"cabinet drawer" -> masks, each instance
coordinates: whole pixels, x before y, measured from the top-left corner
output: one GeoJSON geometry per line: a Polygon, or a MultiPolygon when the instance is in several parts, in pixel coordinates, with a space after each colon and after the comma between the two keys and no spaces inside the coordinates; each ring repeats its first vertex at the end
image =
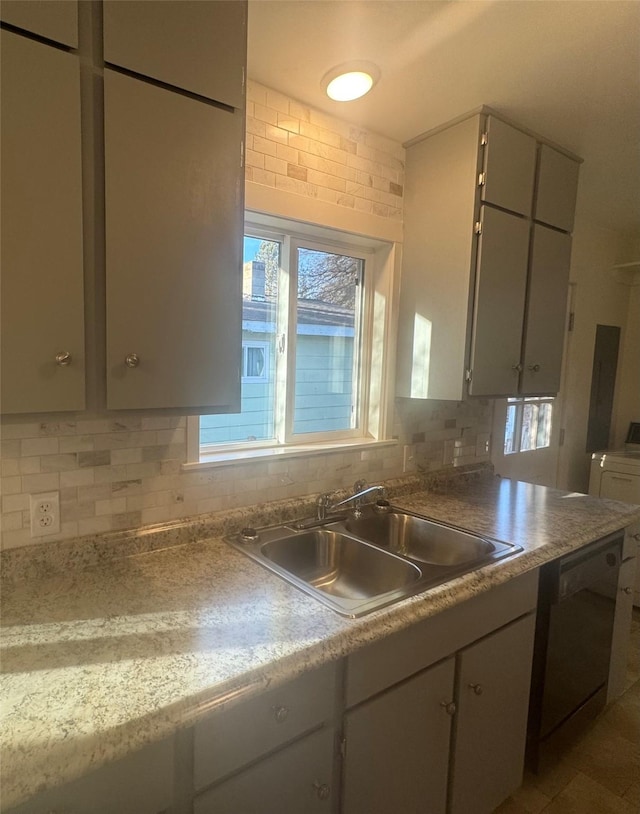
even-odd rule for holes
{"type": "Polygon", "coordinates": [[[240,705],[212,716],[207,720],[197,724],[194,729],[194,785],[197,790],[215,781],[277,747],[318,726],[332,715],[335,691],[335,664],[328,664],[295,680],[258,696],[240,705]]]}
{"type": "Polygon", "coordinates": [[[258,764],[199,796],[194,802],[194,814],[311,814],[315,812],[331,812],[333,793],[332,774],[333,752],[333,728],[326,728],[305,738],[258,763],[258,764]]]}
{"type": "Polygon", "coordinates": [[[521,575],[480,595],[353,654],[347,661],[346,690],[346,706],[350,707],[446,657],[535,608],[537,603],[538,570],[521,575]]]}

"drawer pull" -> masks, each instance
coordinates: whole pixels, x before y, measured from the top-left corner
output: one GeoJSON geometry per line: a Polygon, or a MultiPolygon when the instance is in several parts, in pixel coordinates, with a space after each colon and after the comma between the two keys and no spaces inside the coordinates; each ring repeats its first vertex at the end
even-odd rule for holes
{"type": "Polygon", "coordinates": [[[483,688],[481,684],[468,684],[469,688],[472,689],[475,694],[475,695],[479,696],[483,694],[483,688]]]}
{"type": "Polygon", "coordinates": [[[125,364],[127,367],[132,369],[138,367],[140,363],[140,357],[135,353],[128,353],[125,358],[125,364]]]}
{"type": "Polygon", "coordinates": [[[280,724],[285,722],[288,718],[289,710],[286,706],[278,706],[273,708],[275,721],[280,724]]]}
{"type": "Polygon", "coordinates": [[[457,709],[455,702],[451,701],[452,702],[441,701],[440,705],[448,715],[453,717],[456,713],[457,709]]]}
{"type": "Polygon", "coordinates": [[[627,595],[631,595],[633,593],[633,589],[630,587],[628,586],[621,589],[622,592],[627,595]]]}
{"type": "Polygon", "coordinates": [[[313,785],[313,787],[315,790],[317,798],[322,801],[329,799],[331,792],[330,786],[325,783],[320,783],[316,781],[313,785]]]}

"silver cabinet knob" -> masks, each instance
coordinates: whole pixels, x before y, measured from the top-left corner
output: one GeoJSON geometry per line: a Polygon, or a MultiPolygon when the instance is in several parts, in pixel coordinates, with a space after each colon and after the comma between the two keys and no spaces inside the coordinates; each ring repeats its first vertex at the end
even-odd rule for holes
{"type": "Polygon", "coordinates": [[[523,367],[521,363],[516,363],[518,364],[513,365],[511,369],[515,372],[519,373],[520,372],[522,371],[523,367]]]}
{"type": "Polygon", "coordinates": [[[621,591],[627,595],[631,595],[633,593],[633,589],[630,587],[628,586],[621,589],[621,591]]]}
{"type": "Polygon", "coordinates": [[[61,367],[65,367],[70,365],[72,361],[72,356],[70,352],[62,351],[57,353],[55,357],[55,364],[61,367]]]}
{"type": "Polygon", "coordinates": [[[530,365],[526,368],[529,370],[536,373],[539,372],[540,368],[540,365],[538,364],[533,364],[535,365],[530,365]]]}
{"type": "Polygon", "coordinates": [[[129,368],[135,368],[139,366],[140,362],[140,357],[135,353],[129,353],[125,358],[125,365],[129,368]]]}
{"type": "Polygon", "coordinates": [[[483,689],[482,685],[478,684],[468,684],[469,688],[473,690],[473,691],[477,696],[482,695],[483,691],[483,689]]]}
{"type": "Polygon", "coordinates": [[[449,702],[443,701],[439,704],[449,716],[454,716],[457,710],[456,704],[453,701],[449,702]]]}
{"type": "Polygon", "coordinates": [[[325,783],[320,783],[317,781],[312,785],[315,790],[317,798],[322,801],[329,799],[331,792],[330,786],[325,783]]]}
{"type": "Polygon", "coordinates": [[[274,710],[274,716],[277,723],[283,723],[288,717],[289,711],[286,706],[278,706],[273,708],[274,710]]]}

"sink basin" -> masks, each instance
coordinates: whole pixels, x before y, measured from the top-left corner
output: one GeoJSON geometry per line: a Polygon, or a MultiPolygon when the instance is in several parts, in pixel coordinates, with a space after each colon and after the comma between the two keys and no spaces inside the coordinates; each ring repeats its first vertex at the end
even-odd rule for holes
{"type": "Polygon", "coordinates": [[[332,596],[351,599],[366,599],[408,586],[420,578],[421,572],[415,565],[396,557],[391,557],[385,552],[352,537],[333,530],[319,529],[265,543],[260,552],[270,561],[317,589],[332,596]]]}
{"type": "Polygon", "coordinates": [[[356,617],[393,603],[425,589],[446,583],[455,578],[522,549],[511,544],[483,538],[470,532],[394,507],[381,512],[370,506],[364,508],[362,517],[337,517],[318,522],[317,527],[307,528],[309,521],[304,521],[304,528],[283,525],[251,530],[227,538],[227,542],[254,560],[342,615],[356,617]]]}
{"type": "Polygon", "coordinates": [[[382,515],[348,519],[345,524],[347,529],[358,536],[395,553],[423,562],[437,565],[450,566],[466,565],[485,558],[496,550],[495,544],[473,534],[407,513],[393,511],[382,515]]]}

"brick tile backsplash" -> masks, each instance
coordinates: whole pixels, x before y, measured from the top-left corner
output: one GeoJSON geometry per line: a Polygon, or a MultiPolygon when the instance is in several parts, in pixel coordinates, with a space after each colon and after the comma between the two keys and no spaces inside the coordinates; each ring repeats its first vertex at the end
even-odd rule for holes
{"type": "Polygon", "coordinates": [[[402,475],[403,444],[414,443],[417,466],[426,473],[443,468],[444,442],[453,443],[454,467],[489,460],[486,447],[491,429],[492,401],[475,401],[466,403],[397,401],[393,429],[398,445],[280,460],[263,460],[203,470],[186,470],[181,467],[186,459],[186,419],[146,417],[119,421],[98,419],[63,422],[22,423],[6,418],[0,429],[2,437],[2,547],[8,548],[165,522],[195,515],[350,487],[361,477],[371,483],[402,475]],[[61,533],[31,540],[29,524],[29,494],[52,490],[61,492],[61,533]]]}
{"type": "Polygon", "coordinates": [[[390,219],[401,220],[404,183],[404,148],[398,143],[313,109],[253,81],[248,81],[247,98],[246,179],[256,183],[390,219]]]}

